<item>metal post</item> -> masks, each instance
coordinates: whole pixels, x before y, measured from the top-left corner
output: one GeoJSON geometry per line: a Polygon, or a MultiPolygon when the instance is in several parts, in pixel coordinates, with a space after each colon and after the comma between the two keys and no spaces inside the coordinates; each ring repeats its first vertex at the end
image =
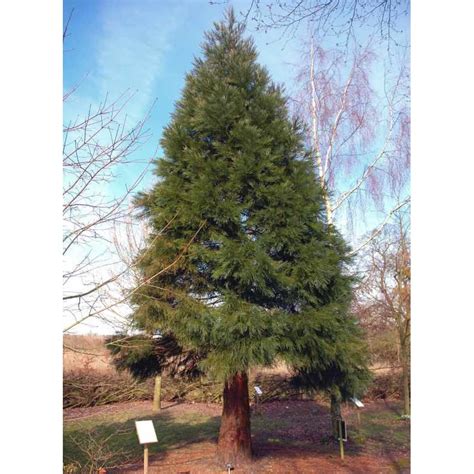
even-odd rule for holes
{"type": "Polygon", "coordinates": [[[344,460],[344,450],[342,432],[342,423],[340,419],[339,418],[338,423],[339,438],[340,452],[341,460],[344,460]]]}
{"type": "Polygon", "coordinates": [[[148,474],[148,446],[146,443],[144,446],[144,474],[148,474]]]}

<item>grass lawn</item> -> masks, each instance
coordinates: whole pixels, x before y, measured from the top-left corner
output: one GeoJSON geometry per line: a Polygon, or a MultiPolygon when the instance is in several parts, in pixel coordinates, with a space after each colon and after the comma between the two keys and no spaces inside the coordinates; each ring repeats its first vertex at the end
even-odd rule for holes
{"type": "Polygon", "coordinates": [[[219,426],[219,417],[197,411],[181,410],[163,410],[158,414],[154,414],[150,409],[138,408],[129,409],[125,408],[105,414],[99,414],[76,420],[65,421],[64,428],[64,466],[70,465],[73,473],[73,466],[79,466],[92,470],[105,466],[112,467],[140,459],[143,455],[143,449],[138,443],[135,427],[135,420],[152,419],[159,439],[159,443],[148,446],[150,454],[183,447],[190,443],[195,443],[216,438],[219,426]]]}
{"type": "MultiPolygon", "coordinates": [[[[138,465],[142,462],[143,450],[138,443],[134,420],[153,419],[159,442],[149,446],[151,465],[159,466],[162,461],[174,453],[180,453],[180,462],[184,463],[205,445],[209,456],[217,437],[219,428],[221,407],[217,405],[197,404],[166,404],[163,410],[157,414],[151,413],[151,402],[136,402],[85,410],[75,419],[74,410],[67,412],[64,424],[64,473],[95,472],[102,467],[117,472],[140,472],[132,470],[122,469],[124,465],[138,465]]],[[[298,472],[311,472],[319,460],[333,464],[338,462],[338,447],[329,437],[330,422],[328,407],[314,402],[301,401],[267,403],[262,405],[259,413],[252,416],[252,433],[258,472],[276,472],[288,462],[286,469],[296,469],[293,459],[312,459],[305,464],[298,464],[298,472]]],[[[343,414],[348,423],[349,441],[345,446],[348,459],[360,464],[363,472],[409,472],[409,421],[401,419],[398,413],[399,406],[397,402],[388,403],[378,402],[368,405],[361,413],[360,426],[354,409],[344,408],[343,414]],[[371,471],[372,461],[379,469],[381,460],[389,466],[388,471],[378,470],[371,471]]],[[[207,469],[208,464],[196,467],[192,472],[217,472],[207,469]]],[[[150,472],[169,472],[160,469],[150,472]]]]}

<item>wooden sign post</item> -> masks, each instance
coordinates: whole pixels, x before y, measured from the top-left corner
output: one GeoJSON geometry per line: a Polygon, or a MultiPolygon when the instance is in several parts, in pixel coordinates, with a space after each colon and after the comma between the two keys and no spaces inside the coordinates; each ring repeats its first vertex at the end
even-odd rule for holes
{"type": "Polygon", "coordinates": [[[338,423],[338,436],[340,448],[340,452],[341,460],[344,460],[344,447],[343,443],[348,440],[347,439],[347,435],[346,422],[339,418],[338,423]]]}
{"type": "Polygon", "coordinates": [[[153,412],[157,412],[161,410],[161,387],[162,379],[161,374],[160,374],[155,377],[154,393],[153,398],[152,410],[153,412]]]}
{"type": "Polygon", "coordinates": [[[361,423],[360,416],[360,412],[359,410],[364,407],[364,405],[360,400],[355,397],[353,397],[349,400],[351,400],[357,408],[356,412],[357,412],[358,427],[361,423]]]}
{"type": "Polygon", "coordinates": [[[151,420],[145,420],[143,421],[135,421],[137,433],[139,439],[139,443],[144,445],[144,474],[148,474],[148,466],[149,460],[148,443],[155,443],[158,441],[157,438],[153,423],[151,420]]]}
{"type": "Polygon", "coordinates": [[[144,444],[144,474],[148,474],[148,453],[148,445],[146,444],[144,444]]]}

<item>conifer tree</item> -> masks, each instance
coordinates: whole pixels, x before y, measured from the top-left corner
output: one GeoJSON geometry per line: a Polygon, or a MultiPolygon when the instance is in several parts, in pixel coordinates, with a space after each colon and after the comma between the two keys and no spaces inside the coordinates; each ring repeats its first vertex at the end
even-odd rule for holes
{"type": "Polygon", "coordinates": [[[369,354],[363,334],[354,317],[348,313],[343,317],[336,317],[331,329],[331,334],[329,338],[331,348],[330,359],[322,360],[308,349],[304,354],[304,358],[292,366],[295,372],[292,382],[299,387],[312,391],[322,391],[329,396],[331,408],[331,416],[332,434],[337,440],[338,432],[338,420],[342,418],[341,411],[341,403],[355,397],[361,397],[366,390],[371,380],[371,374],[368,368],[369,354]]]}
{"type": "Polygon", "coordinates": [[[196,59],[193,70],[187,75],[184,90],[161,142],[165,155],[156,162],[157,183],[150,192],[141,194],[137,200],[152,228],[147,250],[137,259],[144,279],[133,295],[135,325],[146,331],[172,333],[181,347],[205,354],[199,368],[223,381],[223,410],[218,445],[218,458],[225,463],[248,459],[252,454],[247,370],[256,366],[269,366],[280,356],[296,367],[328,368],[335,358],[334,342],[351,297],[351,279],[342,272],[347,248],[335,229],[325,223],[323,192],[315,176],[310,157],[305,151],[301,123],[290,119],[282,89],[271,81],[267,71],[257,63],[257,53],[252,41],[244,37],[242,28],[230,10],[225,21],[214,25],[214,29],[206,34],[202,58],[196,59]]]}

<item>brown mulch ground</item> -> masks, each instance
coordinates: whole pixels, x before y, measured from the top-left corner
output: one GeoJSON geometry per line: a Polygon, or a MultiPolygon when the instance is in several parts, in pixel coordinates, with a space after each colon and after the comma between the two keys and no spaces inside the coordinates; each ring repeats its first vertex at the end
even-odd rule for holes
{"type": "MultiPolygon", "coordinates": [[[[251,465],[241,465],[236,467],[233,473],[276,473],[280,474],[299,473],[372,473],[409,472],[409,468],[401,469],[398,460],[409,458],[409,447],[392,444],[385,439],[367,439],[363,446],[358,445],[350,440],[345,444],[345,461],[340,460],[338,445],[327,440],[330,420],[328,407],[308,401],[280,401],[263,404],[260,408],[260,413],[252,415],[252,424],[259,428],[253,436],[254,460],[251,465]],[[266,431],[267,420],[275,420],[275,424],[266,431]],[[278,424],[282,419],[286,423],[278,424]]],[[[162,453],[150,455],[150,463],[149,474],[163,473],[176,474],[201,474],[228,472],[215,461],[216,443],[209,441],[205,441],[188,445],[162,453]]],[[[65,421],[115,412],[134,411],[139,412],[149,407],[150,402],[133,402],[83,409],[74,409],[64,410],[65,421]]],[[[222,406],[214,404],[165,403],[162,408],[176,416],[188,412],[197,412],[212,416],[220,416],[222,406]]],[[[397,409],[397,405],[382,401],[367,403],[365,410],[375,414],[397,409]]],[[[143,472],[143,464],[136,464],[106,472],[113,474],[137,474],[143,472]]],[[[345,407],[343,415],[349,424],[355,425],[357,421],[355,410],[345,407]]]]}
{"type": "MultiPolygon", "coordinates": [[[[297,450],[282,447],[271,450],[262,450],[251,466],[238,467],[231,473],[242,474],[265,473],[286,474],[299,473],[303,474],[314,473],[326,474],[335,473],[354,473],[359,474],[404,472],[399,470],[388,460],[366,455],[347,456],[343,462],[337,455],[319,455],[309,452],[305,453],[301,449],[297,450]]],[[[227,472],[225,468],[218,466],[214,460],[215,444],[205,443],[207,444],[170,453],[165,459],[156,460],[151,459],[149,474],[200,474],[223,473],[227,472]]],[[[137,466],[115,471],[116,473],[139,474],[143,473],[143,466],[137,466]]]]}

